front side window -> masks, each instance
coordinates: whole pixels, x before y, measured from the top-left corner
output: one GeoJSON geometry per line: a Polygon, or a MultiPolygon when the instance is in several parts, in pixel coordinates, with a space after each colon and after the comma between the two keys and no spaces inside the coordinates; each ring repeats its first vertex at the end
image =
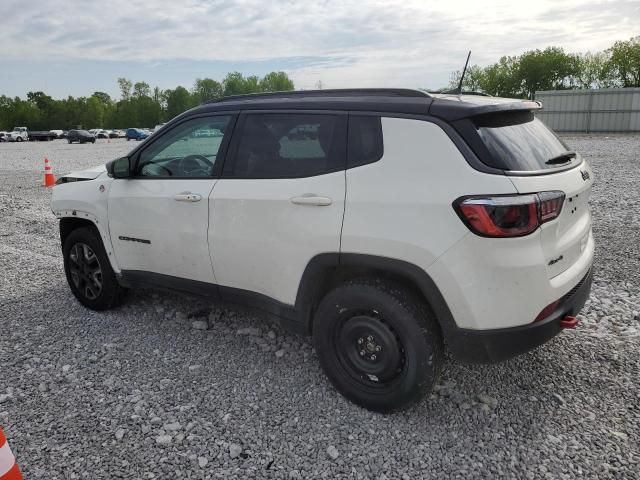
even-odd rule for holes
{"type": "Polygon", "coordinates": [[[231,116],[196,117],[178,125],[159,137],[140,154],[136,169],[136,176],[146,177],[195,178],[210,178],[213,174],[219,150],[231,121],[231,116]],[[203,132],[208,132],[204,136],[203,132]]]}
{"type": "Polygon", "coordinates": [[[247,115],[240,133],[239,145],[232,176],[244,178],[287,178],[306,177],[344,169],[344,130],[341,119],[337,115],[321,114],[253,114],[247,115]]]}

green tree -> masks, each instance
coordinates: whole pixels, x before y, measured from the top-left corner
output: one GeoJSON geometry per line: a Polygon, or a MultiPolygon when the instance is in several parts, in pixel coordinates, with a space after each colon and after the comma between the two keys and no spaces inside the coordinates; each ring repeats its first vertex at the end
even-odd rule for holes
{"type": "Polygon", "coordinates": [[[600,52],[592,53],[588,52],[580,57],[580,72],[577,78],[577,86],[584,89],[599,88],[606,88],[615,86],[615,79],[608,68],[609,55],[605,52],[600,52]]]}
{"type": "Polygon", "coordinates": [[[111,128],[124,128],[140,126],[151,127],[163,121],[167,120],[204,101],[226,95],[266,91],[292,89],[294,85],[283,72],[271,72],[261,79],[256,76],[244,77],[240,72],[232,72],[221,82],[210,78],[196,79],[192,92],[180,86],[173,90],[164,91],[157,87],[151,88],[149,84],[143,81],[134,83],[125,78],[117,78],[121,99],[115,102],[106,92],[96,91],[89,97],[68,97],[64,99],[54,99],[40,91],[28,93],[25,99],[0,96],[0,129],[10,129],[15,126],[26,126],[32,129],[111,128]]]}
{"type": "Polygon", "coordinates": [[[82,99],[85,105],[85,109],[81,117],[82,123],[90,128],[102,128],[104,125],[104,120],[105,106],[97,97],[91,97],[87,99],[82,99]]]}
{"type": "Polygon", "coordinates": [[[104,92],[97,91],[92,94],[92,97],[94,97],[100,101],[104,105],[108,105],[112,103],[112,101],[110,95],[104,92]]]}
{"type": "Polygon", "coordinates": [[[532,99],[536,91],[543,90],[557,90],[571,88],[577,84],[576,80],[579,76],[581,64],[578,56],[565,53],[562,48],[554,47],[549,47],[542,51],[538,50],[526,52],[518,58],[516,73],[524,96],[532,99]]]}
{"type": "MultiPolygon", "coordinates": [[[[476,64],[472,66],[468,67],[463,80],[462,87],[462,91],[482,91],[484,83],[484,69],[476,64]]],[[[458,88],[460,84],[460,78],[462,74],[462,71],[456,71],[451,75],[449,87],[450,90],[454,90],[458,88]]]]}
{"type": "Polygon", "coordinates": [[[272,72],[265,75],[260,81],[260,90],[266,92],[270,92],[289,91],[294,89],[294,84],[292,80],[290,80],[288,76],[285,72],[280,71],[278,72],[272,72]]]}
{"type": "Polygon", "coordinates": [[[208,78],[196,79],[192,93],[197,103],[203,103],[209,100],[221,97],[223,93],[223,89],[221,83],[215,80],[208,78]]]}
{"type": "Polygon", "coordinates": [[[118,78],[117,80],[121,93],[121,97],[123,100],[127,100],[130,98],[133,85],[131,81],[125,78],[118,78]]]}
{"type": "Polygon", "coordinates": [[[165,90],[165,96],[167,105],[166,109],[167,119],[170,119],[185,111],[193,106],[193,100],[188,90],[182,86],[178,86],[175,90],[165,90]]]}
{"type": "Polygon", "coordinates": [[[640,36],[637,36],[627,41],[616,41],[612,47],[607,50],[610,56],[604,70],[614,79],[616,84],[623,87],[640,87],[640,36]]]}
{"type": "Polygon", "coordinates": [[[238,72],[233,72],[228,74],[222,82],[223,86],[223,95],[225,96],[238,95],[242,94],[251,93],[247,88],[246,82],[242,74],[238,72]]]}
{"type": "Polygon", "coordinates": [[[145,97],[143,96],[149,97],[151,92],[150,86],[148,83],[144,82],[136,82],[133,87],[133,97],[136,98],[145,97]]]}

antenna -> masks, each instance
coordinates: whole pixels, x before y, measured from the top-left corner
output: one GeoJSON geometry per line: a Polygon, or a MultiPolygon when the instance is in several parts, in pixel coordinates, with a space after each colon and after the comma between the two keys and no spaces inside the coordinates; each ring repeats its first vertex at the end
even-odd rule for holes
{"type": "Polygon", "coordinates": [[[462,93],[462,88],[463,82],[467,69],[471,53],[469,50],[468,54],[464,68],[461,76],[460,79],[458,87],[455,93],[460,94],[462,93]]]}

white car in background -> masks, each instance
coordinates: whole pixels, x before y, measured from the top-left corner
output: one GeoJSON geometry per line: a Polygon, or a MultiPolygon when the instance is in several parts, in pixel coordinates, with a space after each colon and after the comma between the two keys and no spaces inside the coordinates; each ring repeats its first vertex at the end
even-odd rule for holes
{"type": "Polygon", "coordinates": [[[120,304],[128,287],[162,287],[248,304],[276,316],[293,331],[312,335],[320,364],[335,387],[351,401],[376,411],[386,412],[414,405],[435,386],[443,366],[445,346],[459,361],[488,362],[504,360],[537,347],[566,328],[573,328],[591,289],[594,246],[588,201],[594,177],[587,161],[570,149],[534,115],[542,107],[538,102],[471,95],[433,95],[405,89],[363,89],[259,94],[223,99],[188,110],[126,155],[103,166],[60,178],[52,197],[52,209],[59,221],[66,279],[75,297],[90,310],[105,310],[120,304]]]}

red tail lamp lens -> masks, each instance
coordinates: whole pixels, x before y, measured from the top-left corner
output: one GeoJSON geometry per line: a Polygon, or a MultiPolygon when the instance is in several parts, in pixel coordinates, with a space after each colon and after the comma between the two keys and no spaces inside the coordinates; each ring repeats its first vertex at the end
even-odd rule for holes
{"type": "Polygon", "coordinates": [[[457,201],[454,205],[460,217],[473,232],[482,236],[500,238],[525,236],[536,230],[541,224],[554,219],[560,214],[564,200],[564,192],[543,192],[539,194],[533,194],[509,196],[470,197],[457,201]]]}
{"type": "Polygon", "coordinates": [[[565,198],[564,192],[542,192],[537,194],[539,201],[539,210],[540,222],[541,224],[554,219],[560,215],[565,198]]]}

